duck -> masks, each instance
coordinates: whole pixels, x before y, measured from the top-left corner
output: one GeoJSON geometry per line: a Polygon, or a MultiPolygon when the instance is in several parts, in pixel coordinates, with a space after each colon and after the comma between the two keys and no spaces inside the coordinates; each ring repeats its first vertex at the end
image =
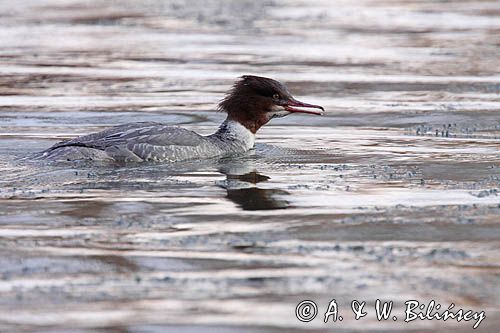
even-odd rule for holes
{"type": "Polygon", "coordinates": [[[218,105],[217,110],[226,113],[227,117],[213,134],[207,135],[201,135],[193,131],[181,127],[155,122],[138,122],[119,125],[104,130],[57,143],[38,154],[38,158],[53,161],[92,161],[125,163],[132,162],[144,162],[148,161],[166,163],[199,159],[205,159],[242,154],[254,148],[256,132],[274,118],[280,118],[295,113],[303,113],[315,115],[321,115],[325,112],[322,106],[301,102],[294,98],[287,88],[285,84],[270,78],[251,75],[244,75],[237,79],[231,88],[218,105]]]}

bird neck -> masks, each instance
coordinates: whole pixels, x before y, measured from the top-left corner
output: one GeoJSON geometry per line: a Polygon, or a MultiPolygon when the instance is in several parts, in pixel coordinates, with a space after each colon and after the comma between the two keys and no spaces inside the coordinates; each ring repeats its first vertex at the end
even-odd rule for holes
{"type": "Polygon", "coordinates": [[[208,137],[215,139],[222,142],[240,145],[246,150],[250,149],[254,146],[255,138],[255,134],[239,122],[235,120],[227,118],[220,126],[218,130],[213,134],[208,137]]]}

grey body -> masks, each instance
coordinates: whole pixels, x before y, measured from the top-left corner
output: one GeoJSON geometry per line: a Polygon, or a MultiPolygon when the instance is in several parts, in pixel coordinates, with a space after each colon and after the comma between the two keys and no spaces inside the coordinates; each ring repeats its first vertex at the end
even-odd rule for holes
{"type": "Polygon", "coordinates": [[[70,161],[87,160],[106,162],[140,162],[145,161],[168,162],[184,161],[196,158],[200,159],[244,153],[254,146],[254,135],[239,123],[226,120],[215,134],[203,136],[187,129],[151,122],[133,123],[116,126],[100,132],[83,136],[67,141],[61,142],[38,154],[37,158],[55,161],[70,161]]]}

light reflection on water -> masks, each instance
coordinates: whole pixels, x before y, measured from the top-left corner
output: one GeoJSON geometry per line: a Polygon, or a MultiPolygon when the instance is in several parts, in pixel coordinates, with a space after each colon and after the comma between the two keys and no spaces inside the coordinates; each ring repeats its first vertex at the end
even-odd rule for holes
{"type": "Polygon", "coordinates": [[[429,1],[337,1],[244,1],[141,1],[83,3],[66,0],[40,3],[28,1],[0,3],[0,267],[0,331],[82,330],[175,331],[234,331],[243,332],[296,331],[336,329],[375,331],[412,329],[431,332],[448,328],[462,333],[471,330],[467,324],[452,325],[447,322],[381,323],[372,318],[357,322],[347,316],[341,325],[325,326],[319,318],[305,326],[296,320],[292,311],[301,299],[315,299],[322,308],[334,296],[341,305],[341,312],[349,313],[350,300],[393,299],[398,309],[406,299],[435,300],[477,310],[487,309],[486,331],[499,327],[500,301],[495,289],[499,284],[499,118],[498,1],[439,2],[429,1]],[[299,99],[326,106],[325,117],[292,116],[276,120],[259,132],[255,151],[241,157],[168,165],[91,166],[87,165],[46,165],[14,160],[50,146],[56,141],[125,122],[152,121],[179,124],[203,134],[210,134],[225,116],[212,110],[237,76],[252,73],[284,80],[299,99]]]}

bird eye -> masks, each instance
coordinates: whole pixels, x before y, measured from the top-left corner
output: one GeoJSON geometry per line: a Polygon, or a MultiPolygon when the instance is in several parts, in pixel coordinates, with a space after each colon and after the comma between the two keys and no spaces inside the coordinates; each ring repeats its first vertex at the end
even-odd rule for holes
{"type": "Polygon", "coordinates": [[[276,93],[273,95],[273,99],[278,100],[280,99],[280,95],[276,93]]]}

